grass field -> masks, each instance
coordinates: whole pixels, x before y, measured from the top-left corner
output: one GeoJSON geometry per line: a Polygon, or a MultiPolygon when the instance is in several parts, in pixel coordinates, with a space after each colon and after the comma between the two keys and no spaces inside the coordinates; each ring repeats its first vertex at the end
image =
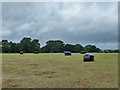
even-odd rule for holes
{"type": "Polygon", "coordinates": [[[92,63],[84,63],[83,60],[83,55],[85,54],[82,55],[78,53],[72,53],[72,56],[65,56],[64,54],[60,53],[41,53],[39,54],[22,54],[24,55],[16,54],[2,54],[2,78],[3,76],[2,83],[2,87],[5,88],[51,88],[117,88],[118,86],[118,54],[116,53],[95,53],[95,61],[92,63]]]}

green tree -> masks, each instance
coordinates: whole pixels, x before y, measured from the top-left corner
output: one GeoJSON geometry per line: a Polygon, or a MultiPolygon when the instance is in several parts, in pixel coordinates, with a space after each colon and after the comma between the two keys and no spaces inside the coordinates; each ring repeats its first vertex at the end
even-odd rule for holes
{"type": "Polygon", "coordinates": [[[43,53],[48,53],[48,51],[46,47],[44,45],[42,48],[41,47],[39,51],[43,53]]]}
{"type": "Polygon", "coordinates": [[[40,44],[38,39],[33,39],[31,43],[32,43],[32,48],[30,48],[34,51],[39,51],[40,49],[40,44]]]}
{"type": "Polygon", "coordinates": [[[73,49],[75,53],[81,53],[79,52],[84,50],[84,49],[82,45],[78,44],[74,45],[74,48],[73,49]]]}
{"type": "Polygon", "coordinates": [[[2,40],[2,52],[7,53],[9,52],[9,45],[8,40],[2,40]]]}
{"type": "Polygon", "coordinates": [[[82,45],[78,44],[74,45],[70,44],[66,44],[64,47],[64,51],[70,51],[74,53],[81,53],[79,52],[84,50],[84,49],[82,45]]]}
{"type": "Polygon", "coordinates": [[[85,46],[86,53],[87,52],[100,52],[101,50],[94,45],[89,45],[85,46]]]}
{"type": "Polygon", "coordinates": [[[63,47],[64,45],[62,41],[58,40],[53,40],[55,41],[51,40],[46,42],[46,46],[44,48],[45,52],[49,53],[50,52],[54,52],[55,53],[59,52],[63,52],[63,47]]]}
{"type": "Polygon", "coordinates": [[[67,43],[64,47],[64,51],[69,51],[74,52],[74,45],[68,44],[67,43]]]}
{"type": "Polygon", "coordinates": [[[19,43],[12,43],[12,41],[10,41],[9,46],[9,52],[14,53],[19,53],[20,49],[19,51],[20,48],[19,43]]]}
{"type": "Polygon", "coordinates": [[[24,52],[29,53],[33,51],[32,47],[31,38],[25,37],[20,41],[20,43],[21,49],[19,50],[22,50],[24,52]]]}

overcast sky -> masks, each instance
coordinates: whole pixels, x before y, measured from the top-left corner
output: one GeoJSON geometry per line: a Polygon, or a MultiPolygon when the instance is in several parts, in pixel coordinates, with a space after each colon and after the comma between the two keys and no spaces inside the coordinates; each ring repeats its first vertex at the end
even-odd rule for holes
{"type": "Polygon", "coordinates": [[[78,2],[80,3],[62,3],[56,2],[58,3],[52,2],[54,3],[47,3],[39,2],[35,3],[31,2],[17,2],[15,3],[11,2],[7,2],[2,4],[2,39],[6,39],[10,41],[11,40],[15,42],[19,42],[23,37],[30,37],[33,39],[39,39],[40,41],[41,46],[45,45],[46,41],[51,40],[61,40],[65,42],[65,43],[74,44],[80,44],[84,46],[88,44],[96,45],[98,47],[102,49],[117,49],[118,47],[118,3],[104,3],[95,3],[91,2],[91,3],[84,3],[78,2]]]}

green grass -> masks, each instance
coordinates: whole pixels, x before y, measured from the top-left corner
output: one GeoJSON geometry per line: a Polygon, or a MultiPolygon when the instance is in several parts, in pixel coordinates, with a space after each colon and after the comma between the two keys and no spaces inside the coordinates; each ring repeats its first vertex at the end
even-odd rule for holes
{"type": "Polygon", "coordinates": [[[65,56],[64,54],[60,53],[41,53],[39,54],[22,54],[24,55],[16,54],[2,54],[2,76],[3,78],[2,83],[2,87],[5,88],[51,88],[117,88],[118,86],[118,54],[112,53],[95,53],[95,61],[92,63],[84,63],[83,60],[83,56],[84,54],[75,53],[73,54],[72,52],[72,56],[65,56]]]}

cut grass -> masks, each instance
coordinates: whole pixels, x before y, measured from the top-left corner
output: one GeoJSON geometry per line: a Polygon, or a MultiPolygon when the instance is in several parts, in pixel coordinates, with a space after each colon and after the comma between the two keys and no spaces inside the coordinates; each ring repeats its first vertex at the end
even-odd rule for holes
{"type": "Polygon", "coordinates": [[[27,53],[22,55],[18,54],[2,54],[2,77],[3,75],[2,86],[4,88],[50,88],[117,88],[118,86],[118,54],[114,53],[94,53],[95,57],[95,61],[92,63],[84,63],[83,60],[83,56],[84,54],[75,53],[70,56],[65,56],[64,54],[60,53],[47,53],[33,54],[29,54],[27,53]]]}

